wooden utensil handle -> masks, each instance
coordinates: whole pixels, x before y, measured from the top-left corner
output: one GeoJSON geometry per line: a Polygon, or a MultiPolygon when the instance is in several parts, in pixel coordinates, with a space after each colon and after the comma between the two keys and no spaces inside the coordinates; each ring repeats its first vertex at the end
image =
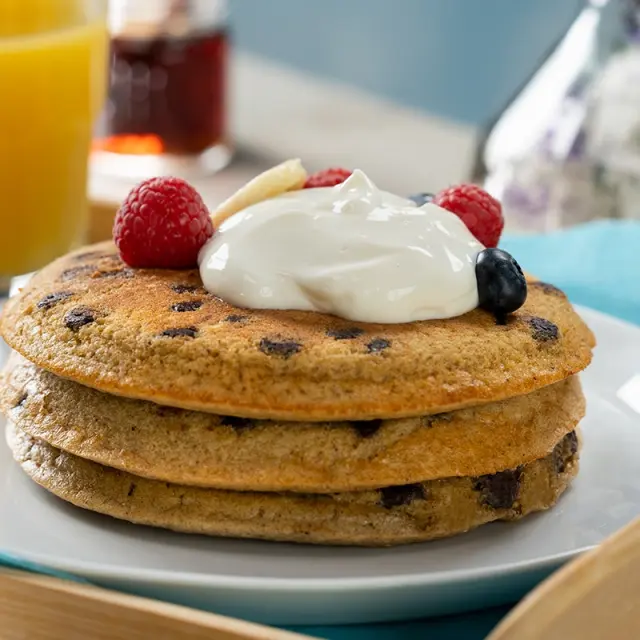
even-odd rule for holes
{"type": "Polygon", "coordinates": [[[188,638],[192,640],[302,640],[309,637],[247,622],[148,599],[114,592],[104,589],[28,573],[6,570],[0,572],[0,639],[7,640],[109,640],[124,638],[131,640],[163,640],[188,638]]]}

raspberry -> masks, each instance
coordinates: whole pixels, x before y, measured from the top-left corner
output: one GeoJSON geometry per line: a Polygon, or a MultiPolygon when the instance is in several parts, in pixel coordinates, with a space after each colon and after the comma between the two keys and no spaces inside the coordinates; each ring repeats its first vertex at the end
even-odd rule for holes
{"type": "Polygon", "coordinates": [[[157,177],[146,180],[132,189],[116,214],[113,231],[113,237],[123,261],[132,267],[143,268],[162,268],[185,269],[197,266],[197,258],[200,249],[213,233],[213,227],[208,210],[198,192],[184,180],[172,177],[157,177]]]}
{"type": "Polygon", "coordinates": [[[329,168],[313,174],[308,177],[304,184],[303,188],[331,187],[342,183],[351,176],[352,171],[342,168],[329,168]]]}
{"type": "Polygon", "coordinates": [[[486,247],[497,247],[504,225],[504,221],[500,202],[478,186],[471,184],[463,184],[448,188],[438,193],[434,198],[433,203],[448,210],[458,216],[465,224],[471,233],[486,247]]]}

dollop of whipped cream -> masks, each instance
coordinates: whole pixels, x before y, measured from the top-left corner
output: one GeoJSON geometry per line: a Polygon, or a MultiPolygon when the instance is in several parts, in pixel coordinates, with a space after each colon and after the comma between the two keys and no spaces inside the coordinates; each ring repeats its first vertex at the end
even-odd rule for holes
{"type": "Polygon", "coordinates": [[[199,258],[200,272],[205,289],[236,306],[257,309],[307,310],[332,314],[349,320],[376,323],[399,323],[459,316],[478,306],[475,264],[477,254],[484,248],[456,215],[432,203],[418,207],[411,201],[378,189],[362,171],[356,170],[345,182],[337,186],[289,192],[248,207],[225,221],[202,249],[199,258]]]}

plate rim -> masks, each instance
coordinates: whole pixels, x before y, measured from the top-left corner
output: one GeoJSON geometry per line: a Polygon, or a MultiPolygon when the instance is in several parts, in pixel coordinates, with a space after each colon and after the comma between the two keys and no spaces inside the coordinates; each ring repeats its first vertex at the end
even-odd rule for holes
{"type": "Polygon", "coordinates": [[[508,577],[514,574],[525,574],[553,569],[581,554],[589,551],[598,545],[588,545],[578,549],[526,561],[468,570],[463,569],[415,574],[371,577],[333,578],[328,577],[310,578],[296,578],[233,576],[214,574],[196,574],[180,571],[168,571],[153,569],[114,568],[107,565],[79,560],[72,565],[49,561],[49,556],[30,553],[19,555],[22,559],[81,578],[163,586],[178,585],[184,587],[248,590],[262,590],[266,588],[280,593],[295,592],[332,592],[339,590],[375,591],[418,586],[429,587],[460,584],[472,580],[485,580],[491,578],[508,577]]]}
{"type": "MultiPolygon", "coordinates": [[[[261,590],[267,589],[283,594],[289,592],[328,592],[357,590],[370,592],[382,590],[422,586],[427,587],[459,584],[472,580],[485,580],[552,570],[599,545],[591,544],[567,551],[532,559],[472,569],[441,570],[433,572],[368,577],[322,577],[312,578],[245,576],[238,576],[218,574],[198,574],[182,571],[171,571],[158,569],[119,567],[88,561],[59,562],[55,557],[44,554],[32,553],[8,554],[49,568],[91,580],[115,581],[158,586],[177,586],[202,589],[261,590]]],[[[581,305],[573,305],[582,318],[594,317],[603,322],[640,334],[640,326],[598,310],[581,305]]]]}

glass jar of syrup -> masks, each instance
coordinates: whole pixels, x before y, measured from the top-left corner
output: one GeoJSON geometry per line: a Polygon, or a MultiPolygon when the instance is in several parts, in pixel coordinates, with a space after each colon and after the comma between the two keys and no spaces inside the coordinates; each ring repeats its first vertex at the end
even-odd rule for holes
{"type": "Polygon", "coordinates": [[[110,0],[109,20],[111,37],[110,79],[107,104],[93,145],[92,162],[94,170],[108,174],[139,178],[162,174],[181,175],[188,178],[210,174],[226,166],[231,156],[227,132],[226,105],[227,49],[227,0],[110,0]]]}

